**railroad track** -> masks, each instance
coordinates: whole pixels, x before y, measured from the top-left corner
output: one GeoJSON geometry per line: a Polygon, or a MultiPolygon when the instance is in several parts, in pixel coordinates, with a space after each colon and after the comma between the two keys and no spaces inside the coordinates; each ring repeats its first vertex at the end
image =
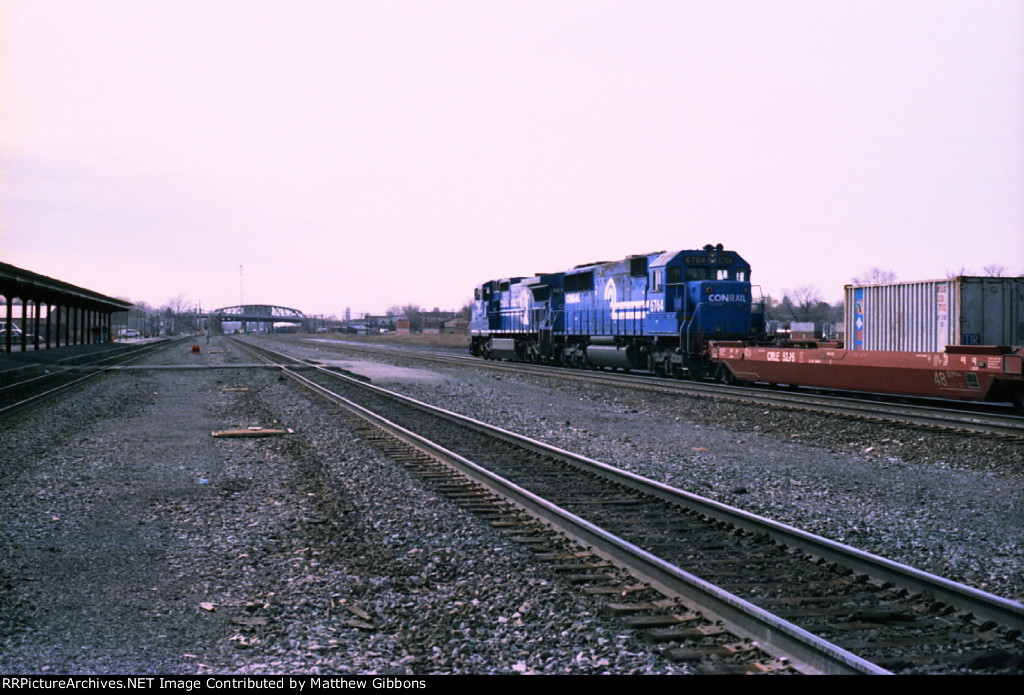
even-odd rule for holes
{"type": "Polygon", "coordinates": [[[132,346],[125,350],[118,350],[113,353],[100,353],[76,364],[42,366],[38,365],[22,377],[0,386],[0,421],[28,409],[58,395],[81,386],[107,372],[121,368],[158,351],[163,350],[188,340],[184,339],[146,343],[132,346]]]}
{"type": "Polygon", "coordinates": [[[336,402],[344,402],[403,443],[385,445],[429,479],[438,480],[476,504],[493,495],[487,514],[496,514],[513,528],[550,526],[589,550],[567,552],[566,557],[584,556],[572,563],[594,576],[594,592],[644,596],[634,580],[604,577],[601,562],[623,569],[661,592],[664,598],[616,605],[612,610],[634,613],[635,623],[661,624],[647,639],[675,644],[666,653],[708,664],[708,649],[716,650],[713,662],[733,653],[737,668],[780,669],[794,667],[814,673],[1024,673],[1024,606],[601,464],[353,380],[326,369],[287,369],[293,358],[258,349],[295,379],[336,402]],[[473,481],[465,484],[438,468],[440,460],[473,481]],[[740,641],[723,643],[715,631],[732,633],[740,641]],[[708,648],[697,636],[709,634],[714,643],[708,648]],[[507,505],[513,504],[525,511],[512,513],[507,505]]]}
{"type": "MultiPolygon", "coordinates": [[[[932,404],[873,399],[866,396],[827,395],[804,390],[778,389],[727,385],[711,382],[676,381],[645,375],[577,370],[537,365],[491,361],[465,356],[344,343],[339,349],[370,354],[387,354],[415,360],[443,364],[472,365],[482,368],[526,375],[553,377],[566,381],[612,385],[634,390],[753,404],[776,408],[829,414],[849,418],[984,435],[1024,439],[1024,417],[995,409],[973,410],[957,408],[955,404],[938,406],[932,404]]],[[[337,341],[317,341],[322,346],[337,341]]]]}

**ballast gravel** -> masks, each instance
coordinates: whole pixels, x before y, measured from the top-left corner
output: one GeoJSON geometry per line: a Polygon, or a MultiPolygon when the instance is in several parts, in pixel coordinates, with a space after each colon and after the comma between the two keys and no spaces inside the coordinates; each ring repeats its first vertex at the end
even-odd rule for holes
{"type": "MultiPolygon", "coordinates": [[[[122,370],[0,427],[0,673],[332,674],[686,673],[601,614],[599,602],[583,596],[500,534],[440,497],[349,429],[340,428],[330,408],[301,394],[271,370],[122,370]],[[295,434],[264,438],[216,438],[214,430],[291,427],[295,434]]],[[[385,386],[573,451],[1013,599],[1024,600],[1024,444],[716,402],[710,399],[660,396],[465,366],[427,366],[413,359],[387,357],[407,372],[376,368],[385,386]]],[[[250,362],[216,339],[197,355],[183,347],[150,359],[151,364],[236,365],[250,362]]],[[[319,359],[368,360],[318,343],[291,346],[319,359]]]]}
{"type": "MultiPolygon", "coordinates": [[[[584,385],[557,377],[540,377],[468,367],[449,367],[390,356],[377,359],[433,373],[437,379],[391,380],[385,387],[600,461],[1019,602],[1024,602],[1024,440],[970,435],[716,401],[712,398],[669,396],[604,386],[584,385]]],[[[344,353],[344,343],[293,343],[290,348],[309,358],[369,360],[365,353],[344,353]]]]}
{"type": "MultiPolygon", "coordinates": [[[[668,662],[600,612],[600,604],[585,597],[500,534],[428,490],[418,480],[349,430],[338,427],[332,409],[301,394],[271,370],[124,370],[0,425],[0,450],[5,451],[0,479],[0,672],[7,674],[510,674],[687,673],[687,667],[668,662]],[[294,434],[262,438],[213,437],[215,431],[252,428],[293,428],[294,434]]],[[[248,362],[216,339],[195,354],[180,345],[148,362],[192,366],[248,362]]]]}

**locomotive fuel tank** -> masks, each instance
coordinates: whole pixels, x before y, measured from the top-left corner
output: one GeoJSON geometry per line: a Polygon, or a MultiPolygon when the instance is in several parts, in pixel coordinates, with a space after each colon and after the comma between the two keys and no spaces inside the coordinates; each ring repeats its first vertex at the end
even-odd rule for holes
{"type": "Polygon", "coordinates": [[[590,343],[586,349],[586,355],[591,364],[599,367],[616,368],[625,370],[640,369],[646,369],[647,365],[645,358],[635,344],[616,345],[614,336],[598,336],[591,338],[590,343]]]}

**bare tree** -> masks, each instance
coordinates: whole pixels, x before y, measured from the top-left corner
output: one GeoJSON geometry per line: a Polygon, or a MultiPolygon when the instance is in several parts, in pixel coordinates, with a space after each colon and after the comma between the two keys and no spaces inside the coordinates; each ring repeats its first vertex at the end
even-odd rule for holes
{"type": "Polygon", "coordinates": [[[411,330],[416,331],[422,330],[423,310],[419,305],[410,302],[402,307],[401,306],[401,311],[405,318],[409,320],[411,330]]]}
{"type": "Polygon", "coordinates": [[[877,267],[874,267],[855,277],[851,281],[853,285],[876,285],[894,283],[897,279],[897,275],[896,271],[881,269],[877,267]]]}
{"type": "Polygon", "coordinates": [[[983,270],[986,276],[993,277],[1002,277],[1006,271],[1006,267],[1002,265],[998,264],[991,264],[985,266],[983,270]]]}
{"type": "Polygon", "coordinates": [[[786,290],[780,307],[782,317],[801,322],[822,320],[826,317],[832,308],[823,299],[821,292],[816,286],[810,285],[786,290]]]}
{"type": "Polygon", "coordinates": [[[180,330],[184,329],[183,319],[188,310],[189,306],[188,301],[184,294],[180,294],[172,298],[159,310],[163,316],[168,335],[178,335],[180,330]]]}

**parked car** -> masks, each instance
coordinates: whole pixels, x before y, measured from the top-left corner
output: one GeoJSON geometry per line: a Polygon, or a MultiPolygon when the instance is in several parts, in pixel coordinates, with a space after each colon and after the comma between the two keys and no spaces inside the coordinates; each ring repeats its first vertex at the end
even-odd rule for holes
{"type": "MultiPolygon", "coordinates": [[[[6,322],[0,322],[0,338],[6,338],[8,331],[8,327],[6,322]]],[[[12,339],[20,339],[22,331],[18,326],[12,326],[12,339]]]]}

